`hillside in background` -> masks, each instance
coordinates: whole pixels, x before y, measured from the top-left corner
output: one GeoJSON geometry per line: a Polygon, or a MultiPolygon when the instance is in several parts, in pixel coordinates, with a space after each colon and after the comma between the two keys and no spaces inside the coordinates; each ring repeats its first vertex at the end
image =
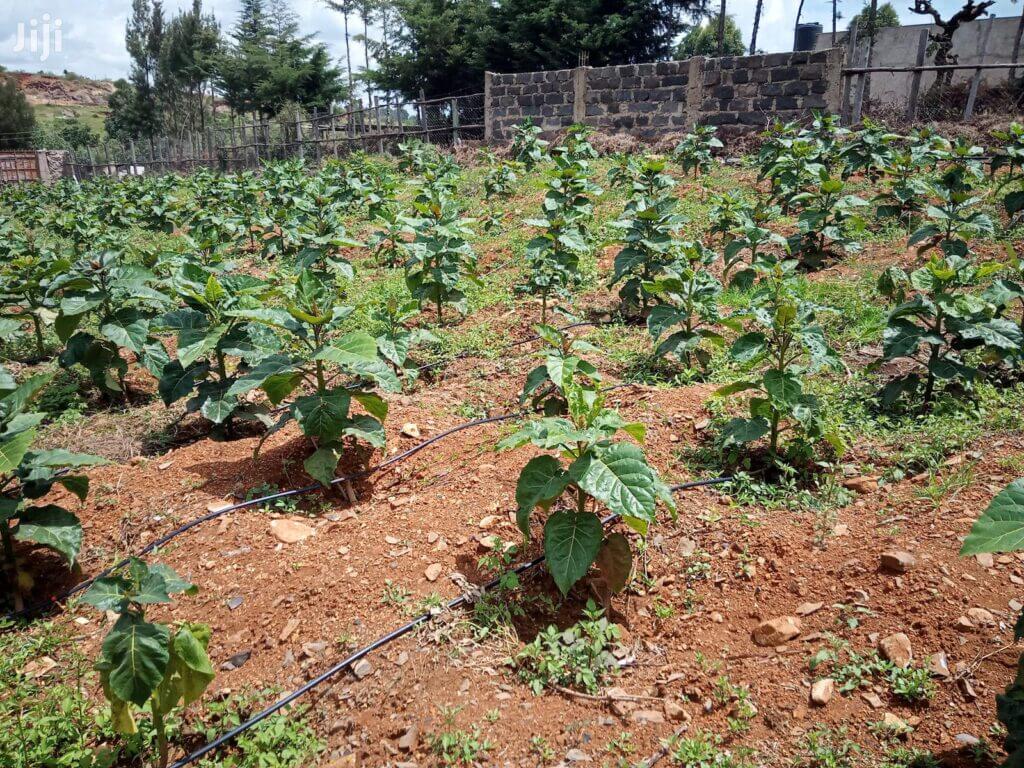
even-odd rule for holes
{"type": "Polygon", "coordinates": [[[35,108],[37,119],[41,122],[62,118],[77,117],[96,132],[102,132],[104,120],[107,110],[107,101],[114,88],[113,82],[108,80],[93,80],[76,75],[57,75],[46,73],[9,72],[10,76],[14,77],[31,105],[35,108]]]}

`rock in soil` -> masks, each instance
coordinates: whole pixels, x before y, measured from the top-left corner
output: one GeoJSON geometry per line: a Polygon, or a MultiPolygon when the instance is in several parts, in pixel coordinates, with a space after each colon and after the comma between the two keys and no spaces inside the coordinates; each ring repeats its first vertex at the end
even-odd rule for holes
{"type": "Polygon", "coordinates": [[[912,648],[910,640],[906,634],[899,632],[888,636],[882,639],[879,643],[878,648],[882,657],[901,668],[905,668],[910,665],[912,658],[912,648]]]}
{"type": "Polygon", "coordinates": [[[295,521],[283,519],[277,519],[270,522],[271,533],[281,542],[287,544],[291,544],[300,542],[314,535],[315,530],[306,524],[295,521]]]}
{"type": "Polygon", "coordinates": [[[904,574],[916,566],[916,558],[911,553],[900,550],[893,550],[882,553],[880,563],[882,570],[896,574],[904,574]]]}
{"type": "Polygon", "coordinates": [[[825,706],[830,702],[834,695],[835,687],[834,681],[830,678],[825,678],[815,682],[812,686],[810,694],[811,703],[817,706],[825,706]]]}
{"type": "Polygon", "coordinates": [[[443,565],[440,563],[433,563],[426,568],[425,572],[425,576],[428,581],[433,582],[439,578],[443,570],[443,565]]]}
{"type": "Polygon", "coordinates": [[[661,712],[654,710],[637,710],[632,713],[632,718],[633,722],[639,725],[650,725],[663,724],[666,720],[661,712]]]}
{"type": "Polygon", "coordinates": [[[363,679],[373,673],[373,666],[366,658],[358,660],[352,668],[353,674],[359,679],[363,679]]]}
{"type": "Polygon", "coordinates": [[[752,635],[753,642],[760,646],[772,647],[781,645],[796,637],[800,634],[802,627],[800,619],[793,616],[781,616],[764,621],[755,628],[752,635]]]}

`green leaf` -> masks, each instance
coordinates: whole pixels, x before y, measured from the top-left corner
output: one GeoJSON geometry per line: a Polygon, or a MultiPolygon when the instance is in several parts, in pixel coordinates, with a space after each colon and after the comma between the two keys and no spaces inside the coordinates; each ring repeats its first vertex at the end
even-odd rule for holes
{"type": "Polygon", "coordinates": [[[662,484],[656,473],[648,464],[641,449],[632,443],[616,443],[604,449],[594,449],[573,462],[568,471],[573,480],[587,493],[600,501],[612,511],[624,517],[647,523],[654,521],[659,490],[662,484]]]}
{"type": "Polygon", "coordinates": [[[82,598],[83,602],[93,606],[101,611],[114,611],[120,613],[124,611],[127,605],[129,592],[131,588],[131,583],[121,575],[100,578],[94,581],[82,598]]]}
{"type": "Polygon", "coordinates": [[[74,514],[56,505],[48,505],[40,507],[30,507],[19,513],[19,523],[13,534],[18,541],[31,542],[49,547],[62,555],[69,564],[73,564],[81,548],[83,534],[80,521],[74,514]]]}
{"type": "Polygon", "coordinates": [[[518,507],[517,522],[525,537],[530,537],[529,517],[535,507],[541,507],[546,512],[555,500],[563,493],[569,482],[569,477],[555,457],[548,455],[541,455],[530,460],[521,471],[517,484],[515,496],[518,507]]]}
{"type": "Polygon", "coordinates": [[[628,584],[633,564],[633,556],[628,539],[623,534],[615,532],[609,535],[604,541],[596,560],[596,565],[606,581],[610,590],[614,593],[621,592],[628,584]]]}
{"type": "Polygon", "coordinates": [[[324,486],[330,486],[335,477],[335,473],[341,456],[341,445],[335,442],[331,442],[322,445],[312,454],[304,460],[303,466],[308,474],[324,486]]]}
{"type": "Polygon", "coordinates": [[[750,362],[761,356],[767,350],[767,338],[761,332],[751,332],[743,335],[736,339],[731,348],[729,353],[732,358],[739,362],[750,362]]]}
{"type": "Polygon", "coordinates": [[[33,452],[30,457],[30,461],[33,466],[58,467],[83,467],[100,466],[110,464],[109,460],[99,456],[71,452],[64,449],[48,449],[41,451],[33,452]]]}
{"type": "Polygon", "coordinates": [[[733,418],[726,425],[722,432],[723,446],[728,447],[734,445],[740,445],[755,441],[767,434],[771,428],[768,420],[762,417],[748,419],[740,418],[733,418]]]}
{"type": "Polygon", "coordinates": [[[122,614],[103,642],[102,653],[104,666],[108,667],[108,677],[111,690],[123,700],[143,707],[163,678],[169,661],[169,629],[165,626],[151,623],[133,613],[122,614]]]}
{"type": "Polygon", "coordinates": [[[788,409],[798,403],[802,394],[802,386],[798,377],[792,371],[780,371],[776,369],[769,369],[764,373],[763,380],[765,390],[779,409],[788,409]]]}
{"type": "Polygon", "coordinates": [[[603,534],[603,529],[599,520],[594,514],[564,511],[560,510],[552,514],[546,522],[544,532],[544,549],[547,565],[558,587],[563,594],[567,594],[571,587],[586,574],[600,550],[603,534]]]}
{"type": "Polygon", "coordinates": [[[339,389],[324,395],[318,394],[296,398],[292,407],[293,414],[306,436],[326,441],[337,440],[342,434],[347,422],[351,398],[345,390],[339,389]]]}
{"type": "Polygon", "coordinates": [[[1011,483],[993,499],[987,508],[975,522],[960,551],[960,555],[973,555],[981,553],[994,553],[1019,551],[1024,545],[1024,479],[1018,479],[1011,483]]]}
{"type": "Polygon", "coordinates": [[[28,451],[36,435],[35,428],[22,431],[0,441],[0,475],[12,472],[17,468],[28,451]]]}

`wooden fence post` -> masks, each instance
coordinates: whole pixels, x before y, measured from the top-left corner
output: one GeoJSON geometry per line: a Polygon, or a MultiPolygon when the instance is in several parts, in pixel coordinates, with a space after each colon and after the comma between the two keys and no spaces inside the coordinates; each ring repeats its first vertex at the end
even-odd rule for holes
{"type": "MultiPolygon", "coordinates": [[[[982,73],[982,66],[979,66],[975,71],[972,79],[964,114],[964,121],[970,120],[973,115],[974,107],[982,73]]],[[[979,65],[984,65],[990,33],[995,22],[993,17],[986,26],[982,34],[982,39],[980,44],[979,59],[979,65]]]]}
{"type": "Polygon", "coordinates": [[[452,97],[450,102],[452,129],[452,142],[453,146],[458,145],[460,142],[459,128],[460,122],[458,104],[457,98],[452,97]]]}
{"type": "MultiPolygon", "coordinates": [[[[842,109],[841,121],[845,124],[850,124],[851,110],[851,104],[850,99],[853,77],[852,75],[846,75],[844,79],[841,110],[842,109]]],[[[848,51],[847,60],[851,66],[856,66],[857,62],[857,28],[855,25],[848,33],[848,51]]]]}
{"type": "MultiPolygon", "coordinates": [[[[916,119],[922,74],[921,69],[917,69],[912,73],[910,90],[906,115],[907,121],[913,123],[916,119]]],[[[929,30],[926,28],[921,30],[918,42],[918,46],[915,61],[915,68],[923,67],[928,45],[929,30]]]]}

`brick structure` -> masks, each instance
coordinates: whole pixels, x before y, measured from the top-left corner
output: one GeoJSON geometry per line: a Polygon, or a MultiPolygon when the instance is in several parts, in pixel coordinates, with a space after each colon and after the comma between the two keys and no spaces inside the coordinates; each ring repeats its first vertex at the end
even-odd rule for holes
{"type": "Polygon", "coordinates": [[[487,139],[509,139],[512,127],[530,116],[548,134],[578,121],[605,132],[623,131],[646,137],[688,129],[697,123],[732,127],[736,132],[760,127],[777,118],[784,121],[806,117],[813,109],[839,113],[844,49],[835,48],[816,52],[796,52],[737,57],[710,58],[696,57],[688,60],[514,74],[487,73],[485,80],[485,122],[487,139]]]}

